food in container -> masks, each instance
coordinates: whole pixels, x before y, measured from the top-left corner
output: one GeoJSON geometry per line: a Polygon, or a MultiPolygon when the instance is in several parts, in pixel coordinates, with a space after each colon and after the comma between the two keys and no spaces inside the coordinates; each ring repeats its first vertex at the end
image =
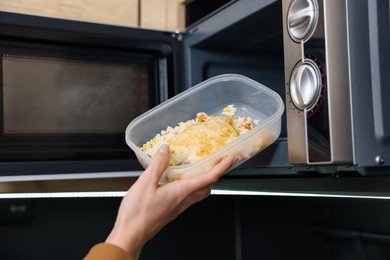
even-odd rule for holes
{"type": "MultiPolygon", "coordinates": [[[[264,149],[276,140],[280,134],[281,118],[284,108],[283,102],[278,94],[259,83],[241,75],[231,74],[225,74],[207,80],[189,89],[159,105],[133,120],[126,129],[126,142],[135,153],[140,163],[146,168],[151,162],[150,154],[142,147],[158,135],[169,134],[164,131],[171,131],[180,124],[210,118],[214,118],[211,122],[221,120],[224,129],[228,124],[222,120],[242,119],[246,118],[251,120],[252,129],[242,134],[234,135],[234,130],[230,140],[223,145],[214,149],[207,155],[199,157],[178,156],[175,160],[175,147],[171,147],[172,158],[171,165],[162,176],[161,181],[166,182],[184,178],[204,173],[224,157],[230,154],[237,154],[241,158],[231,169],[236,167],[264,149]]],[[[189,150],[189,154],[196,154],[189,150]]],[[[186,143],[185,138],[181,142],[186,143]]],[[[189,144],[189,149],[193,149],[189,144]]]]}
{"type": "Polygon", "coordinates": [[[196,162],[198,160],[220,149],[238,137],[252,130],[260,122],[249,117],[239,117],[235,116],[236,109],[233,104],[223,108],[221,115],[214,116],[210,116],[203,112],[197,113],[195,118],[184,122],[180,122],[177,126],[173,127],[169,126],[144,144],[139,149],[152,158],[162,144],[166,144],[170,146],[171,155],[169,165],[174,166],[183,165],[196,162]]]}

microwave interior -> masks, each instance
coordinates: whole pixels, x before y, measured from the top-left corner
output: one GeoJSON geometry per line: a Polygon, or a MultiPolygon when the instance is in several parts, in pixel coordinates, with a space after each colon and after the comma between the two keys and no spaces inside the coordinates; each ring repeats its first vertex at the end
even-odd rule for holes
{"type": "MultiPolygon", "coordinates": [[[[285,103],[284,59],[282,15],[282,6],[281,1],[264,1],[260,2],[242,1],[232,1],[210,16],[193,24],[187,30],[184,40],[186,67],[186,86],[190,87],[211,77],[227,73],[234,73],[244,75],[262,84],[278,93],[285,103]]],[[[247,175],[284,175],[297,174],[297,168],[292,169],[288,163],[287,150],[287,139],[285,112],[282,116],[282,124],[280,137],[276,142],[260,153],[243,164],[240,170],[229,173],[231,176],[237,174],[241,176],[247,175]],[[256,171],[251,170],[256,167],[256,171]]],[[[305,171],[310,170],[305,167],[305,171]]]]}

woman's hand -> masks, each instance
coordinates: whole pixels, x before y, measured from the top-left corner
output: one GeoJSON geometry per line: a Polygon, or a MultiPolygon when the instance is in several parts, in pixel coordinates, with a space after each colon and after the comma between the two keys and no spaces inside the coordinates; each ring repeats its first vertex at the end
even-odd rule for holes
{"type": "Polygon", "coordinates": [[[168,166],[170,153],[168,145],[162,145],[149,166],[132,186],[122,201],[118,213],[114,227],[107,239],[106,242],[117,245],[126,251],[133,257],[137,259],[145,243],[149,240],[166,225],[193,204],[200,201],[209,196],[212,184],[216,182],[232,165],[236,161],[236,156],[229,156],[225,158],[206,173],[190,178],[163,184],[159,182],[160,178],[168,166]]]}

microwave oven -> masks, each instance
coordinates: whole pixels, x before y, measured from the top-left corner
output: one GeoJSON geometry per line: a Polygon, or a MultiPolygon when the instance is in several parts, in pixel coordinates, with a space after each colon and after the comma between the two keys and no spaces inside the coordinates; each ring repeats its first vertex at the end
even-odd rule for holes
{"type": "Polygon", "coordinates": [[[282,127],[279,139],[269,147],[228,174],[216,185],[222,189],[271,190],[333,190],[340,191],[370,189],[366,184],[374,180],[376,191],[385,192],[390,181],[382,176],[390,174],[389,125],[384,116],[390,109],[385,101],[389,77],[386,73],[389,53],[385,46],[389,44],[389,1],[287,0],[273,0],[259,1],[242,0],[232,1],[189,27],[183,32],[166,32],[1,12],[0,17],[1,85],[0,180],[47,180],[73,178],[138,176],[143,170],[132,151],[125,144],[124,132],[127,125],[134,117],[188,88],[216,75],[228,73],[242,74],[261,83],[277,92],[286,104],[286,112],[282,117],[282,127]],[[298,39],[295,34],[308,32],[307,38],[298,39]],[[311,75],[312,71],[319,72],[318,76],[311,75]]]}

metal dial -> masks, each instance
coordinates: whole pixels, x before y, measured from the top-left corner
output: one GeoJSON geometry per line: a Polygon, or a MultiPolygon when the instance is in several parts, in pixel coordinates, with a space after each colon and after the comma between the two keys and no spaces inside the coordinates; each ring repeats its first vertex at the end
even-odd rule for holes
{"type": "Polygon", "coordinates": [[[318,4],[316,0],[296,0],[292,1],[287,14],[287,24],[288,32],[290,36],[294,41],[298,42],[303,41],[307,41],[313,34],[317,24],[318,20],[318,4]]]}
{"type": "Polygon", "coordinates": [[[320,70],[315,62],[311,60],[307,59],[303,62],[298,63],[293,70],[290,79],[290,93],[291,99],[295,107],[301,110],[311,110],[317,103],[321,95],[322,82],[322,78],[320,70]]]}

